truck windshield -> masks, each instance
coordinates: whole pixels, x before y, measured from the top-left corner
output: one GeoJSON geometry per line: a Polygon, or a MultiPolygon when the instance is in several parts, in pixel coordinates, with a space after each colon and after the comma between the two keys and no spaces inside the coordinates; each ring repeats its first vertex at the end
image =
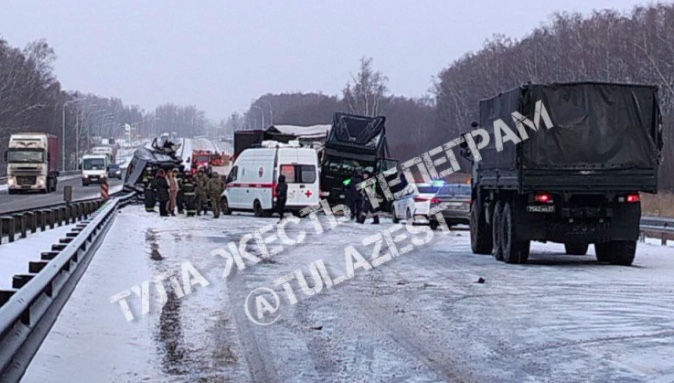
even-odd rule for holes
{"type": "Polygon", "coordinates": [[[7,163],[44,163],[44,151],[40,150],[14,150],[10,149],[7,154],[7,163]]]}
{"type": "Polygon", "coordinates": [[[83,169],[86,170],[101,170],[105,169],[105,163],[104,159],[101,159],[96,158],[92,159],[84,159],[83,162],[83,169]]]}
{"type": "Polygon", "coordinates": [[[358,161],[352,160],[339,160],[333,159],[326,164],[324,168],[331,172],[338,173],[342,173],[350,175],[354,170],[359,174],[361,174],[365,171],[371,172],[374,170],[372,166],[362,166],[358,161]]]}

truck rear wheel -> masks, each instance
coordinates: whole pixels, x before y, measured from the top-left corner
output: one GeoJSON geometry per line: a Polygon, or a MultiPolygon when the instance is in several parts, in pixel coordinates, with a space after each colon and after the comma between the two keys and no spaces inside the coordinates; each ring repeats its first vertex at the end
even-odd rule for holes
{"type": "Polygon", "coordinates": [[[523,264],[527,263],[530,251],[530,241],[516,240],[516,228],[514,224],[511,203],[505,203],[502,215],[502,224],[498,225],[500,228],[500,234],[501,246],[504,262],[511,264],[523,264]]]}
{"type": "Polygon", "coordinates": [[[502,242],[500,236],[501,227],[503,224],[502,213],[503,215],[503,203],[499,200],[495,205],[493,216],[491,221],[492,223],[492,234],[493,250],[493,254],[496,260],[502,261],[503,259],[502,242]]]}
{"type": "Polygon", "coordinates": [[[595,250],[598,262],[608,262],[614,265],[629,266],[633,263],[636,251],[637,242],[633,240],[631,241],[612,241],[607,243],[595,244],[595,250]]]}
{"type": "Polygon", "coordinates": [[[471,205],[470,227],[471,239],[471,247],[474,254],[479,254],[488,255],[492,253],[493,245],[492,233],[484,217],[485,215],[481,213],[481,207],[477,206],[476,201],[473,201],[471,205]]]}
{"type": "Polygon", "coordinates": [[[566,254],[571,255],[586,255],[589,246],[590,245],[586,243],[573,242],[569,243],[565,243],[565,250],[566,254]]]}

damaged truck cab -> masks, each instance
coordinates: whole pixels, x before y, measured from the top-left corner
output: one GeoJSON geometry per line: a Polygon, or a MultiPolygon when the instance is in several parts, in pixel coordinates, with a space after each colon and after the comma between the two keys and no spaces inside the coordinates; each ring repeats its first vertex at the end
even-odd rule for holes
{"type": "Polygon", "coordinates": [[[480,134],[467,133],[463,152],[473,163],[471,216],[471,243],[473,252],[479,254],[493,254],[496,259],[511,263],[527,263],[531,240],[564,243],[567,254],[583,255],[593,243],[598,261],[621,265],[631,265],[635,256],[641,212],[640,193],[657,193],[662,146],[662,125],[656,86],[602,83],[567,83],[545,85],[528,84],[480,102],[480,134]],[[483,139],[477,142],[471,139],[479,136],[483,139]]]}

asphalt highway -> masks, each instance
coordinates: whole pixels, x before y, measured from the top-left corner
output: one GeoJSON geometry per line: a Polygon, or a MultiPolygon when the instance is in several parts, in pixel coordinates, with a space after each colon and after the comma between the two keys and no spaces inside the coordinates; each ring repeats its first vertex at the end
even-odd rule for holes
{"type": "MultiPolygon", "coordinates": [[[[0,191],[0,215],[12,211],[27,209],[38,208],[42,206],[57,204],[64,201],[64,186],[72,186],[73,200],[92,198],[100,195],[100,187],[97,183],[86,187],[82,187],[80,178],[71,178],[63,180],[59,180],[56,191],[48,194],[43,194],[36,192],[9,195],[7,190],[0,191]]],[[[119,186],[123,183],[118,180],[111,180],[109,184],[109,189],[111,193],[115,187],[119,186]]]]}

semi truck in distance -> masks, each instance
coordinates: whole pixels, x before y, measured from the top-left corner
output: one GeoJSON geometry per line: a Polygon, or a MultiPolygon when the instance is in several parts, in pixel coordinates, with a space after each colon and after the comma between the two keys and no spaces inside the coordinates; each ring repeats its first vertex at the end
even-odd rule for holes
{"type": "Polygon", "coordinates": [[[116,151],[114,147],[110,146],[96,146],[91,149],[91,154],[103,155],[107,155],[109,158],[109,162],[113,163],[116,162],[116,151]]]}
{"type": "Polygon", "coordinates": [[[592,243],[598,261],[619,265],[631,265],[635,257],[641,213],[640,193],[658,193],[658,170],[662,160],[663,134],[657,86],[587,82],[542,85],[528,84],[480,102],[479,128],[464,136],[462,155],[472,162],[471,244],[474,254],[494,254],[496,259],[511,263],[527,263],[531,241],[564,243],[567,254],[584,255],[592,243]]]}
{"type": "Polygon", "coordinates": [[[5,154],[5,162],[7,163],[8,189],[9,195],[28,191],[37,191],[48,193],[56,190],[59,173],[57,168],[60,157],[58,137],[44,133],[17,133],[10,136],[8,148],[5,154]]]}

